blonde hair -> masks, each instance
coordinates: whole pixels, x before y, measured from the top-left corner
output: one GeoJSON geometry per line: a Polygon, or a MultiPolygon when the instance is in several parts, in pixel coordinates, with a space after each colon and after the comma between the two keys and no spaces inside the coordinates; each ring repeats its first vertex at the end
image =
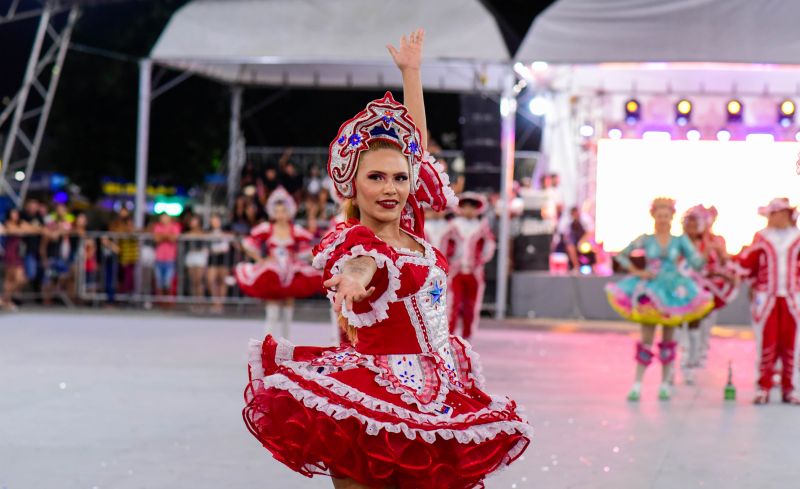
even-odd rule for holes
{"type": "MultiPolygon", "coordinates": [[[[345,220],[356,219],[360,220],[360,210],[356,203],[355,197],[344,199],[341,205],[341,210],[345,220]]],[[[396,144],[383,139],[377,139],[368,143],[368,149],[362,152],[360,157],[371,151],[386,149],[398,151],[402,154],[401,148],[396,144]]],[[[348,323],[347,319],[340,313],[337,321],[339,326],[346,334],[351,343],[355,345],[358,338],[357,329],[348,323]]],[[[353,186],[355,189],[355,174],[353,177],[353,186]]]]}
{"type": "Polygon", "coordinates": [[[650,211],[651,216],[654,215],[657,210],[661,208],[665,208],[669,210],[674,215],[676,212],[675,204],[675,200],[671,198],[665,197],[658,197],[653,200],[651,204],[650,211]]]}

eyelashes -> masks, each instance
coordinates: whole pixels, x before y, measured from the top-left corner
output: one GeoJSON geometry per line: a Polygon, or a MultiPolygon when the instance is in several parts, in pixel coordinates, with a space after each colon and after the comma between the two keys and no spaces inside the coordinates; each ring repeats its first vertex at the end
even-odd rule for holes
{"type": "MultiPolygon", "coordinates": [[[[375,173],[377,174],[370,174],[367,178],[374,181],[381,181],[385,178],[384,175],[375,173]]],[[[395,177],[395,181],[401,182],[405,182],[410,178],[406,175],[399,175],[395,177]]]]}

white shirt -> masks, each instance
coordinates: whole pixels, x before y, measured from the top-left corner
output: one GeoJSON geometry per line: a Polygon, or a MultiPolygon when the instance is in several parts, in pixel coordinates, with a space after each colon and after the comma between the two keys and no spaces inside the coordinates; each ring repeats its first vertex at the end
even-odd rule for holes
{"type": "Polygon", "coordinates": [[[770,242],[774,249],[776,254],[777,270],[777,288],[776,297],[786,297],[788,294],[788,285],[787,268],[789,263],[788,256],[789,248],[794,241],[800,234],[800,230],[796,227],[792,226],[784,229],[772,228],[768,228],[762,231],[762,236],[770,242]]]}

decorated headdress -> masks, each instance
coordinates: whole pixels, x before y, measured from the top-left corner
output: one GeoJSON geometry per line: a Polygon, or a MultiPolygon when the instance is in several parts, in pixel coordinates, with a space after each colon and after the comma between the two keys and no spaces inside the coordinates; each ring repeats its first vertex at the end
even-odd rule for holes
{"type": "Polygon", "coordinates": [[[650,209],[650,213],[652,214],[659,208],[666,208],[670,209],[673,214],[676,212],[675,201],[674,199],[665,197],[657,197],[652,201],[650,209]]]}
{"type": "Polygon", "coordinates": [[[479,193],[470,191],[467,191],[462,193],[458,196],[459,200],[459,206],[463,203],[469,202],[475,205],[475,206],[479,212],[483,212],[487,205],[487,201],[484,195],[479,193]]]}
{"type": "Polygon", "coordinates": [[[292,196],[281,186],[280,186],[271,192],[269,197],[267,200],[265,207],[268,216],[270,219],[274,216],[275,208],[279,205],[283,205],[286,209],[291,220],[295,217],[297,210],[297,206],[292,196]]]}
{"type": "Polygon", "coordinates": [[[710,210],[701,205],[696,205],[686,210],[682,219],[683,226],[685,227],[688,219],[691,218],[696,218],[698,225],[698,231],[701,233],[705,231],[710,225],[712,221],[712,214],[710,210]]]}
{"type": "Polygon", "coordinates": [[[354,182],[361,153],[369,148],[370,142],[383,141],[396,146],[409,162],[409,177],[411,190],[406,207],[403,211],[401,223],[405,228],[419,235],[422,233],[423,219],[420,204],[426,204],[435,210],[439,211],[456,204],[457,200],[449,185],[449,179],[442,166],[425,151],[421,144],[421,136],[406,107],[394,99],[389,91],[383,98],[371,101],[366,108],[341,126],[336,137],[330,144],[327,171],[334,184],[338,196],[343,199],[354,198],[356,192],[354,182]]]}
{"type": "Polygon", "coordinates": [[[784,197],[772,199],[768,205],[760,207],[759,206],[758,213],[763,216],[768,216],[775,212],[786,210],[791,210],[793,215],[796,211],[796,207],[791,205],[789,199],[784,197]]]}

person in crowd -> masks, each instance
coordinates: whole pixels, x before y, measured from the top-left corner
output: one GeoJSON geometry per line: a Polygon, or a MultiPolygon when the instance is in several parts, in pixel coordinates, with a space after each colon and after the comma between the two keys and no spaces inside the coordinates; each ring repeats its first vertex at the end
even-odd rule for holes
{"type": "Polygon", "coordinates": [[[21,215],[21,219],[25,223],[27,228],[23,240],[23,244],[25,251],[23,259],[26,277],[34,292],[40,292],[43,275],[43,271],[40,253],[42,238],[42,234],[44,227],[44,219],[39,209],[45,206],[35,199],[28,199],[25,203],[21,215]]]}
{"type": "Polygon", "coordinates": [[[247,211],[249,200],[245,195],[238,195],[235,200],[233,210],[230,221],[230,228],[233,233],[237,235],[243,236],[248,234],[251,228],[250,224],[247,217],[247,211]]]}
{"type": "Polygon", "coordinates": [[[124,206],[119,209],[117,217],[111,224],[110,229],[115,234],[114,238],[119,248],[118,260],[119,266],[119,292],[125,294],[131,294],[135,292],[135,282],[136,266],[139,260],[139,255],[140,239],[136,232],[135,225],[129,210],[124,206]]]}
{"type": "Polygon", "coordinates": [[[252,341],[249,368],[251,380],[246,389],[244,417],[250,431],[276,459],[303,475],[325,474],[333,477],[333,487],[352,489],[393,487],[423,489],[481,487],[486,476],[519,458],[533,435],[513,401],[484,393],[478,362],[465,340],[448,335],[446,320],[446,259],[421,238],[424,224],[420,201],[442,209],[455,195],[446,193],[441,176],[425,155],[425,119],[420,75],[422,32],[416,32],[396,50],[390,49],[403,74],[406,108],[388,94],[342,125],[331,145],[328,172],[333,177],[349,220],[327,235],[316,250],[315,265],[323,270],[330,295],[352,339],[354,345],[328,348],[299,346],[267,336],[263,342],[252,341]]]}
{"type": "Polygon", "coordinates": [[[153,228],[153,237],[155,244],[155,267],[156,293],[163,298],[171,295],[175,276],[177,253],[177,241],[181,233],[180,225],[174,221],[172,217],[166,213],[162,213],[153,228]]]}
{"type": "Polygon", "coordinates": [[[260,204],[265,205],[266,201],[271,193],[273,191],[281,185],[280,176],[277,168],[272,165],[268,165],[265,169],[261,179],[259,179],[257,189],[257,199],[260,204]]]}
{"type": "Polygon", "coordinates": [[[192,215],[188,219],[187,227],[181,238],[181,243],[183,247],[184,264],[188,273],[189,285],[189,294],[192,299],[196,301],[202,301],[206,298],[205,283],[205,279],[206,268],[208,264],[208,242],[205,240],[206,234],[202,226],[202,222],[200,216],[192,215]]]}
{"type": "Polygon", "coordinates": [[[568,257],[571,268],[575,271],[579,270],[582,265],[579,256],[579,247],[581,243],[590,242],[593,226],[590,220],[586,216],[582,214],[577,206],[572,206],[567,214],[561,217],[554,236],[553,243],[553,252],[565,253],[568,257]]]}
{"type": "Polygon", "coordinates": [[[744,249],[735,259],[750,287],[751,311],[758,352],[757,369],[757,389],[753,402],[758,405],[769,403],[776,360],[781,359],[781,400],[786,404],[800,405],[800,398],[795,391],[797,371],[797,321],[800,311],[796,298],[800,292],[800,231],[796,224],[796,211],[787,198],[775,198],[766,206],[759,208],[759,213],[768,219],[766,228],[756,233],[751,244],[744,249]]]}
{"type": "Polygon", "coordinates": [[[674,329],[682,323],[696,321],[709,313],[714,307],[713,297],[689,276],[680,266],[683,259],[694,270],[701,270],[705,262],[686,235],[673,236],[670,231],[675,212],[675,200],[661,197],[653,200],[650,210],[654,223],[654,233],[639,236],[616,256],[617,263],[629,272],[630,276],[616,283],[612,282],[606,285],[606,292],[610,304],[623,318],[639,323],[641,327],[641,337],[636,346],[636,367],[635,382],[628,395],[628,400],[634,402],[640,399],[642,382],[646,368],[651,364],[655,356],[652,348],[657,326],[662,325],[662,340],[658,345],[658,358],[662,365],[662,382],[659,389],[659,399],[668,401],[671,397],[672,366],[676,357],[677,344],[674,340],[674,329]],[[643,250],[646,261],[645,268],[638,268],[630,258],[634,250],[643,250]]]}
{"type": "Polygon", "coordinates": [[[308,199],[316,200],[318,195],[322,188],[323,180],[321,176],[321,172],[319,166],[313,164],[309,169],[309,173],[305,180],[304,187],[308,199]]]}
{"type": "Polygon", "coordinates": [[[425,215],[425,239],[433,246],[441,251],[446,251],[446,245],[444,239],[447,233],[451,228],[451,224],[452,213],[447,210],[439,212],[427,207],[424,211],[425,215]]]}
{"type": "Polygon", "coordinates": [[[231,241],[233,237],[226,232],[223,226],[221,215],[213,214],[210,219],[210,224],[208,246],[208,259],[206,276],[207,286],[212,299],[211,313],[222,314],[224,310],[224,300],[227,295],[227,285],[226,280],[231,268],[231,241]]]}
{"type": "Polygon", "coordinates": [[[322,292],[321,274],[307,262],[310,257],[313,235],[293,221],[297,209],[293,197],[280,186],[271,194],[267,204],[267,210],[270,220],[253,228],[249,236],[243,240],[242,247],[254,263],[241,263],[236,266],[235,274],[239,287],[244,294],[267,301],[265,334],[271,334],[280,324],[280,333],[283,338],[288,338],[294,310],[294,300],[311,296],[322,292]]]}
{"type": "Polygon", "coordinates": [[[119,238],[115,231],[115,221],[111,221],[106,228],[107,233],[103,233],[100,239],[99,254],[101,262],[104,289],[108,307],[113,306],[116,302],[116,295],[119,276],[119,262],[120,248],[118,242],[119,238]]]}
{"type": "Polygon", "coordinates": [[[479,320],[485,286],[484,265],[492,259],[496,246],[496,241],[487,221],[483,215],[488,206],[485,196],[474,192],[464,192],[459,197],[457,216],[451,220],[451,225],[443,238],[443,246],[450,268],[448,300],[450,304],[449,330],[451,334],[455,332],[460,321],[464,338],[468,340],[477,329],[479,320]]]}
{"type": "Polygon", "coordinates": [[[31,231],[29,224],[23,220],[21,212],[13,207],[9,212],[7,218],[3,224],[3,247],[5,251],[3,258],[4,268],[3,299],[0,305],[5,310],[13,311],[17,309],[14,300],[14,295],[20,290],[27,280],[24,265],[24,253],[23,246],[26,233],[31,231]]]}
{"type": "Polygon", "coordinates": [[[302,201],[302,195],[304,187],[303,184],[303,177],[300,175],[296,166],[290,159],[282,167],[282,171],[280,175],[280,182],[284,189],[294,198],[296,202],[302,201]]]}
{"type": "Polygon", "coordinates": [[[40,245],[40,255],[45,272],[42,287],[43,300],[44,304],[51,304],[54,295],[66,293],[69,280],[70,262],[72,255],[70,236],[73,228],[74,216],[69,213],[65,204],[58,203],[54,212],[48,216],[44,227],[43,238],[40,245]]]}

